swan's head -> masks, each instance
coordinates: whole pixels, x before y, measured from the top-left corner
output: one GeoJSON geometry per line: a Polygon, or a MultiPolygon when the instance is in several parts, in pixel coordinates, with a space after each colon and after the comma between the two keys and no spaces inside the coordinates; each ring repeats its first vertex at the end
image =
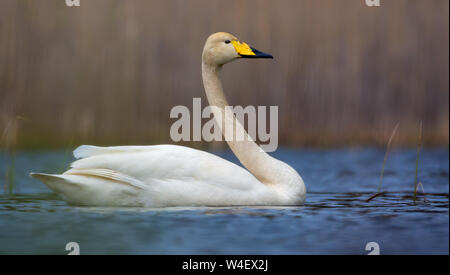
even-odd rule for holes
{"type": "Polygon", "coordinates": [[[205,44],[203,51],[202,59],[205,64],[221,66],[222,65],[237,59],[240,58],[273,58],[272,55],[261,52],[243,42],[241,42],[234,36],[228,33],[223,32],[219,32],[209,36],[205,44]]]}

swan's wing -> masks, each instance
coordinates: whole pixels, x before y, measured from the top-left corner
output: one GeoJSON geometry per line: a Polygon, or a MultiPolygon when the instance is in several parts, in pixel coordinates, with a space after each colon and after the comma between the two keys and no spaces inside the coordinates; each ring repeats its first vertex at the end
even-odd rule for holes
{"type": "Polygon", "coordinates": [[[238,165],[206,152],[182,146],[168,145],[157,145],[153,146],[134,146],[104,147],[84,146],[75,150],[75,154],[79,159],[71,164],[71,168],[62,175],[32,174],[48,185],[51,189],[63,196],[67,202],[78,205],[111,206],[148,206],[152,207],[175,206],[203,206],[246,205],[277,204],[278,196],[274,190],[258,181],[252,174],[238,165]]]}
{"type": "Polygon", "coordinates": [[[114,182],[120,183],[127,184],[134,188],[144,190],[146,186],[139,180],[125,174],[119,172],[106,169],[72,169],[63,174],[65,175],[75,175],[87,177],[95,177],[114,182]]]}
{"type": "MultiPolygon", "coordinates": [[[[77,202],[83,196],[94,197],[84,204],[91,204],[91,201],[99,201],[98,197],[105,193],[116,194],[113,199],[109,196],[103,195],[103,205],[133,205],[134,200],[136,205],[158,206],[201,205],[246,205],[270,203],[275,195],[269,188],[257,180],[251,173],[239,166],[210,153],[182,146],[170,145],[156,145],[154,146],[136,146],[102,147],[84,146],[75,150],[75,155],[82,158],[72,163],[72,168],[62,175],[69,177],[80,177],[78,181],[83,189],[89,190],[71,201],[77,202]],[[132,196],[128,197],[124,192],[131,192],[132,196]],[[120,195],[117,191],[120,187],[120,195]]],[[[71,197],[72,193],[65,196],[71,197]]]]}
{"type": "Polygon", "coordinates": [[[123,174],[140,181],[148,185],[163,181],[169,182],[178,181],[182,181],[186,183],[202,182],[219,187],[230,189],[248,190],[262,185],[251,173],[239,166],[210,153],[182,146],[170,145],[156,145],[152,146],[126,146],[108,147],[82,146],[76,149],[74,153],[77,157],[83,158],[72,163],[71,167],[78,170],[83,169],[105,169],[117,172],[123,174]]]}
{"type": "Polygon", "coordinates": [[[167,145],[145,146],[118,146],[102,147],[90,145],[81,145],[73,151],[73,154],[76,159],[91,157],[96,155],[109,154],[120,153],[141,152],[161,149],[166,146],[173,146],[171,145],[167,145]]]}

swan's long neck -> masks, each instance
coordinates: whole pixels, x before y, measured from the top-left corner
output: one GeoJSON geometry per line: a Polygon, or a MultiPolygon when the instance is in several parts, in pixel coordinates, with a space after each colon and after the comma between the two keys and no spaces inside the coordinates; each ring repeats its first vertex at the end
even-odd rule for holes
{"type": "Polygon", "coordinates": [[[208,100],[217,123],[219,126],[226,141],[233,152],[243,165],[260,181],[267,184],[273,183],[276,181],[273,169],[275,169],[274,162],[279,162],[270,156],[259,147],[248,135],[245,129],[230,111],[228,103],[223,92],[222,84],[219,78],[220,67],[202,63],[202,77],[205,90],[208,100]],[[244,139],[236,140],[233,136],[233,131],[236,137],[244,137],[244,139]],[[219,121],[221,117],[223,121],[219,121]]]}

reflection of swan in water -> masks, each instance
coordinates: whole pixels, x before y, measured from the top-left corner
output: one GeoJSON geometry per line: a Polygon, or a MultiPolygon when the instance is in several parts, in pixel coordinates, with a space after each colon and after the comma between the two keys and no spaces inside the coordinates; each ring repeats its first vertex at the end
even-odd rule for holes
{"type": "MultiPolygon", "coordinates": [[[[155,207],[178,206],[222,206],[245,205],[299,205],[304,203],[306,191],[303,181],[297,172],[288,165],[268,155],[250,138],[243,141],[228,141],[230,148],[248,171],[228,161],[206,152],[181,146],[169,145],[101,147],[83,145],[74,150],[74,156],[79,159],[71,164],[71,169],[60,175],[32,173],[33,177],[42,180],[48,187],[61,195],[70,204],[96,206],[138,206],[155,207]]],[[[258,51],[239,41],[233,35],[225,33],[215,33],[208,38],[204,47],[202,59],[202,72],[203,82],[210,105],[217,107],[212,109],[216,118],[223,117],[225,125],[222,129],[225,136],[230,134],[226,129],[232,129],[235,122],[236,132],[241,131],[248,136],[240,123],[221,115],[225,113],[225,108],[228,104],[223,93],[219,73],[222,65],[240,58],[271,58],[272,56],[258,51]]]]}

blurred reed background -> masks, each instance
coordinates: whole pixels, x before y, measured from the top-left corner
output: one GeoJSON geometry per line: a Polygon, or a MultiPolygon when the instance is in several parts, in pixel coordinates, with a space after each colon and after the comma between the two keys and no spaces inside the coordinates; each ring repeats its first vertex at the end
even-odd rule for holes
{"type": "Polygon", "coordinates": [[[67,7],[64,0],[1,0],[0,5],[0,111],[1,147],[13,145],[18,148],[73,146],[83,143],[108,144],[146,144],[171,143],[169,131],[173,119],[169,119],[170,108],[177,105],[185,105],[192,109],[192,97],[201,97],[203,106],[207,105],[202,86],[200,70],[202,46],[210,33],[226,30],[260,50],[274,54],[275,60],[242,60],[226,66],[223,75],[225,90],[231,105],[279,105],[279,140],[282,145],[299,146],[385,145],[395,125],[401,123],[394,143],[407,146],[416,145],[420,120],[423,120],[423,143],[429,146],[449,146],[449,0],[381,0],[381,7],[367,7],[364,0],[253,0],[249,1],[163,0],[81,0],[81,7],[67,7]]]}

